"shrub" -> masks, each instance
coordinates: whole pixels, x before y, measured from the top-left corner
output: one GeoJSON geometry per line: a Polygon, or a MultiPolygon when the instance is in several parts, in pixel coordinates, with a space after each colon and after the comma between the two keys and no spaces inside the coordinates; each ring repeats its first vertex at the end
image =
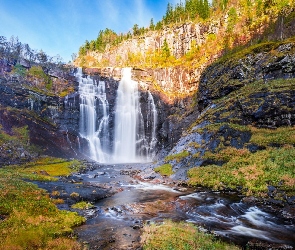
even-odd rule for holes
{"type": "Polygon", "coordinates": [[[159,173],[164,176],[169,176],[173,174],[174,173],[172,169],[172,165],[170,164],[165,164],[163,165],[162,165],[158,167],[155,168],[155,172],[159,173]]]}

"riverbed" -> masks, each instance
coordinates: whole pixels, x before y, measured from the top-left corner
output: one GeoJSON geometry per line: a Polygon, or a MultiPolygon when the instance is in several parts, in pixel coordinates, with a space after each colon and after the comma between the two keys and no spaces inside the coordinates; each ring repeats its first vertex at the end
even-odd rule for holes
{"type": "MultiPolygon", "coordinates": [[[[167,219],[175,221],[185,221],[193,223],[201,230],[213,234],[222,239],[243,246],[252,246],[252,249],[293,249],[295,245],[295,235],[294,216],[288,213],[295,208],[277,209],[272,205],[262,204],[251,199],[247,199],[235,192],[215,192],[201,188],[191,188],[180,186],[168,179],[160,178],[152,173],[148,164],[123,164],[119,165],[94,165],[86,172],[74,175],[55,184],[49,183],[37,184],[50,191],[57,190],[66,193],[79,193],[81,197],[77,200],[84,200],[92,202],[94,207],[83,212],[79,211],[87,220],[85,224],[76,228],[75,233],[80,241],[89,249],[141,249],[140,237],[143,224],[160,223],[167,219]]],[[[62,209],[74,210],[69,206],[76,201],[69,195],[64,197],[66,203],[58,206],[62,209]]]]}

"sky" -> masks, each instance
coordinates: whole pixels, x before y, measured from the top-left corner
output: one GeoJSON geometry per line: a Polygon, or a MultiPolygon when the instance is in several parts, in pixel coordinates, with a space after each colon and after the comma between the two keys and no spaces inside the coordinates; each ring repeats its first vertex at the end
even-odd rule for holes
{"type": "Polygon", "coordinates": [[[141,27],[148,27],[152,17],[155,23],[161,19],[165,13],[168,3],[176,4],[180,0],[0,0],[0,36],[4,36],[9,39],[12,36],[17,36],[22,43],[28,43],[30,47],[36,50],[42,50],[51,56],[60,55],[65,63],[71,60],[71,55],[78,52],[80,46],[87,40],[92,40],[97,38],[99,31],[108,28],[113,30],[117,33],[127,33],[136,23],[141,27]]]}

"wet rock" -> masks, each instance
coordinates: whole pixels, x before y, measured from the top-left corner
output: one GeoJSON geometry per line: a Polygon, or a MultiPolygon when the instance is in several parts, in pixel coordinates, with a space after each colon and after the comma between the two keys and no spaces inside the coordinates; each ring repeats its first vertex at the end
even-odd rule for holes
{"type": "Polygon", "coordinates": [[[95,174],[100,175],[105,175],[107,173],[105,172],[98,172],[95,174]]]}
{"type": "Polygon", "coordinates": [[[291,196],[293,197],[287,197],[287,203],[290,205],[295,205],[295,196],[291,196]]]}
{"type": "Polygon", "coordinates": [[[249,197],[245,197],[241,200],[246,203],[254,204],[258,202],[258,199],[252,196],[247,196],[249,197]]]}
{"type": "Polygon", "coordinates": [[[181,187],[176,187],[174,188],[173,189],[173,190],[180,191],[180,192],[184,192],[188,190],[187,188],[181,187]]]}
{"type": "Polygon", "coordinates": [[[138,230],[142,228],[143,228],[143,221],[139,220],[135,221],[135,222],[131,227],[136,230],[138,230]]]}
{"type": "Polygon", "coordinates": [[[247,249],[252,250],[289,250],[293,249],[293,247],[289,245],[283,244],[269,244],[271,243],[255,240],[251,240],[253,241],[248,242],[246,246],[247,249]]]}
{"type": "Polygon", "coordinates": [[[120,173],[120,175],[126,175],[133,176],[138,174],[142,171],[140,170],[121,170],[120,173]]]}
{"type": "Polygon", "coordinates": [[[274,197],[274,196],[276,193],[277,189],[273,186],[268,186],[268,194],[267,192],[268,196],[273,197],[274,197]]]}

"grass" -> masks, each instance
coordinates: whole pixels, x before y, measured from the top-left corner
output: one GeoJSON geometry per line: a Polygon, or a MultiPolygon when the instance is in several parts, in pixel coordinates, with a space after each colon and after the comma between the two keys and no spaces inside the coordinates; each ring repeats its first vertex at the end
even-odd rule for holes
{"type": "Polygon", "coordinates": [[[174,173],[172,169],[172,165],[170,164],[166,164],[162,165],[158,167],[157,167],[153,170],[156,170],[154,171],[164,176],[169,176],[173,174],[174,173]]]}
{"type": "MultiPolygon", "coordinates": [[[[77,160],[71,161],[58,158],[48,157],[42,157],[32,162],[19,166],[14,166],[4,167],[0,169],[0,215],[3,219],[0,224],[0,241],[1,249],[58,249],[62,250],[73,249],[83,249],[80,245],[73,237],[73,227],[81,224],[85,222],[84,218],[73,212],[58,210],[55,204],[61,204],[64,200],[50,198],[48,193],[44,190],[40,189],[35,185],[24,181],[24,179],[49,181],[56,180],[56,176],[67,175],[76,170],[82,165],[77,160]]],[[[58,194],[52,193],[53,196],[58,194]]]]}
{"type": "Polygon", "coordinates": [[[216,249],[221,250],[234,250],[239,248],[233,245],[228,244],[215,239],[213,235],[203,233],[199,231],[196,227],[191,224],[180,222],[182,223],[178,223],[167,220],[160,224],[145,225],[143,229],[143,233],[141,237],[141,241],[143,245],[143,250],[201,250],[208,249],[212,250],[216,249]]]}
{"type": "Polygon", "coordinates": [[[0,184],[0,214],[3,219],[0,224],[0,241],[1,249],[69,249],[80,249],[79,245],[71,236],[73,232],[72,227],[82,224],[85,220],[76,213],[58,210],[46,192],[35,185],[11,176],[10,174],[6,175],[4,171],[1,171],[0,184]]]}
{"type": "Polygon", "coordinates": [[[295,145],[295,127],[280,127],[276,129],[260,129],[253,127],[251,127],[252,136],[250,142],[256,144],[260,146],[278,145],[282,145],[289,144],[295,145]]]}
{"type": "Polygon", "coordinates": [[[178,162],[182,160],[184,158],[188,156],[189,156],[189,152],[187,151],[183,151],[181,152],[173,155],[169,155],[165,157],[165,161],[167,162],[168,161],[176,160],[178,162]]]}
{"type": "Polygon", "coordinates": [[[4,170],[8,174],[15,177],[33,180],[55,181],[57,176],[67,176],[73,172],[75,172],[84,166],[77,160],[72,160],[70,161],[65,159],[50,157],[41,157],[33,161],[22,165],[14,165],[6,167],[0,170],[0,175],[4,170]]]}
{"type": "Polygon", "coordinates": [[[268,185],[272,185],[283,191],[288,195],[295,195],[295,147],[288,145],[281,148],[268,148],[252,154],[245,149],[233,149],[231,148],[222,150],[214,155],[216,159],[225,159],[228,161],[222,166],[212,165],[204,167],[199,167],[193,168],[188,171],[189,181],[189,185],[199,185],[208,187],[217,190],[222,190],[228,188],[234,188],[241,187],[244,194],[248,195],[265,196],[268,190],[268,185]]]}
{"type": "Polygon", "coordinates": [[[94,205],[88,202],[82,201],[83,202],[79,202],[77,203],[72,205],[71,207],[75,209],[84,210],[90,209],[94,207],[94,205]]]}

